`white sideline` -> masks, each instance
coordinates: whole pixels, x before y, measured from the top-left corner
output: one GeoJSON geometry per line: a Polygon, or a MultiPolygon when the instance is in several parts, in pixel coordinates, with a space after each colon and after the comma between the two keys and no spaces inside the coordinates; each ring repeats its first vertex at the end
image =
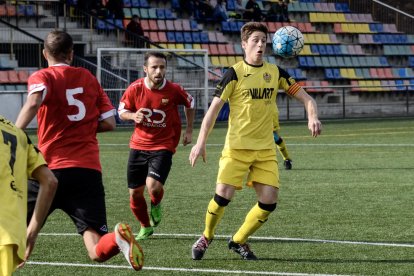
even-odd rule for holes
{"type": "MultiPolygon", "coordinates": [[[[205,269],[180,268],[158,267],[148,267],[144,266],[141,270],[166,271],[170,271],[189,272],[194,273],[198,272],[209,273],[235,274],[241,274],[264,275],[276,275],[299,276],[345,276],[347,275],[331,274],[320,274],[294,273],[282,272],[260,271],[253,271],[231,270],[205,269]]],[[[25,264],[30,265],[38,265],[57,266],[80,267],[110,268],[114,268],[119,269],[121,268],[126,269],[131,269],[130,266],[115,265],[93,264],[70,263],[56,262],[43,262],[29,261],[25,264]]]]}
{"type": "MultiPolygon", "coordinates": [[[[371,242],[361,241],[356,241],[334,240],[319,239],[301,238],[294,238],[272,237],[267,237],[253,236],[248,238],[252,240],[281,241],[308,242],[321,243],[347,244],[354,245],[368,245],[373,246],[396,247],[401,247],[414,248],[414,244],[400,243],[371,242]]],[[[189,234],[167,233],[154,233],[153,236],[168,237],[189,237],[198,238],[200,234],[189,234]]],[[[80,234],[74,233],[41,233],[38,235],[45,236],[77,236],[80,234]]],[[[226,239],[230,237],[230,235],[215,235],[216,239],[226,239]]]]}
{"type": "MultiPolygon", "coordinates": [[[[329,144],[323,143],[289,143],[286,145],[291,146],[322,146],[343,147],[414,147],[414,144],[368,144],[360,143],[356,144],[352,143],[327,143],[329,144]]],[[[130,145],[126,144],[113,144],[103,143],[98,145],[103,146],[123,146],[127,147],[130,145]]],[[[221,147],[225,145],[223,144],[208,144],[205,146],[214,147],[221,147]]],[[[190,144],[185,147],[189,147],[190,147],[194,144],[190,144]]],[[[180,144],[179,146],[184,147],[184,146],[180,144]]]]}

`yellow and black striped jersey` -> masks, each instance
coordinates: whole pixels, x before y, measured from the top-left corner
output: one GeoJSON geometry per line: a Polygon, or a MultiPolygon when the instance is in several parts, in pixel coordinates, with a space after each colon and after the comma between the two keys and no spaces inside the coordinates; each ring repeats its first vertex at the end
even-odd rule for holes
{"type": "Polygon", "coordinates": [[[214,96],[219,97],[224,101],[229,101],[230,110],[227,135],[226,138],[225,147],[232,149],[249,149],[253,150],[272,149],[275,145],[272,133],[275,125],[274,121],[277,116],[276,96],[279,89],[284,89],[288,95],[293,95],[299,91],[300,87],[292,77],[284,70],[273,64],[265,62],[259,66],[250,65],[244,61],[240,61],[228,69],[215,89],[214,96]]]}

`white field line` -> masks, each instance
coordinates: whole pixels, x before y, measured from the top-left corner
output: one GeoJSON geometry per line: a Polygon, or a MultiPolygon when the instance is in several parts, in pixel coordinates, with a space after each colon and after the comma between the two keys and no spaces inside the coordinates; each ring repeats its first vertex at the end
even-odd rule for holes
{"type": "MultiPolygon", "coordinates": [[[[144,266],[141,270],[166,271],[170,271],[194,273],[203,273],[240,274],[265,275],[276,275],[299,276],[344,276],[346,275],[330,274],[318,274],[296,273],[283,272],[261,271],[253,271],[231,270],[207,269],[178,268],[158,267],[148,267],[144,266]]],[[[71,267],[86,267],[105,268],[128,269],[133,269],[129,266],[116,265],[94,264],[68,263],[58,262],[44,262],[28,261],[25,265],[35,265],[56,266],[60,267],[64,266],[71,267]]]]}
{"type": "MultiPolygon", "coordinates": [[[[382,246],[387,247],[401,247],[414,248],[414,244],[400,243],[371,242],[359,241],[352,241],[334,240],[320,239],[298,238],[294,238],[272,237],[257,237],[253,236],[248,238],[252,240],[265,241],[263,240],[270,241],[285,241],[302,242],[325,243],[356,245],[382,246]]],[[[189,237],[198,238],[200,234],[190,234],[168,233],[154,233],[153,236],[168,237],[174,238],[175,237],[189,237]]],[[[77,236],[80,234],[74,233],[41,233],[38,235],[45,236],[77,236]]],[[[215,237],[219,239],[226,239],[230,237],[230,235],[216,235],[215,237]]]]}
{"type": "MultiPolygon", "coordinates": [[[[343,147],[414,147],[414,144],[363,144],[343,143],[327,143],[329,144],[323,143],[318,144],[306,143],[287,143],[288,146],[322,146],[343,147]]],[[[102,143],[104,144],[100,144],[100,146],[123,146],[127,147],[130,145],[126,144],[114,144],[102,143]]],[[[225,145],[223,144],[208,144],[205,146],[212,147],[222,147],[225,145]]],[[[192,144],[185,146],[190,148],[192,144]]],[[[179,146],[183,147],[181,144],[179,146]]]]}

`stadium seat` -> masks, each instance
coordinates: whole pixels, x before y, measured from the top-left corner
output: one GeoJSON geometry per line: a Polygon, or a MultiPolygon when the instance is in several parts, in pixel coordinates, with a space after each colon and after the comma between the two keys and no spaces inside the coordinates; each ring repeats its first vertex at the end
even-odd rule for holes
{"type": "Polygon", "coordinates": [[[166,32],[162,31],[163,32],[158,32],[158,38],[161,43],[166,43],[168,42],[168,38],[167,37],[166,32]]]}
{"type": "Polygon", "coordinates": [[[174,24],[174,29],[177,31],[183,31],[182,21],[180,20],[173,20],[174,24]]]}
{"type": "Polygon", "coordinates": [[[151,20],[148,20],[148,29],[143,29],[145,30],[158,31],[159,29],[158,25],[157,20],[153,19],[149,19],[151,20]]]}
{"type": "Polygon", "coordinates": [[[170,9],[165,9],[165,15],[166,19],[176,19],[176,17],[170,9]]]}
{"type": "Polygon", "coordinates": [[[206,32],[201,32],[200,35],[201,43],[209,43],[208,33],[206,32]]]}
{"type": "Polygon", "coordinates": [[[221,29],[223,33],[227,33],[231,32],[231,30],[229,22],[225,21],[222,21],[221,24],[221,29]]]}
{"type": "Polygon", "coordinates": [[[10,82],[9,79],[7,71],[0,71],[0,83],[5,84],[10,82]]]}
{"type": "Polygon", "coordinates": [[[192,37],[193,43],[201,43],[200,33],[198,32],[193,32],[191,33],[192,37]]]}
{"type": "Polygon", "coordinates": [[[166,33],[168,41],[169,42],[176,42],[176,40],[174,32],[168,32],[166,33]]]}
{"type": "Polygon", "coordinates": [[[20,71],[16,71],[18,72],[19,82],[22,83],[27,83],[29,76],[29,72],[26,70],[18,70],[20,71]]]}
{"type": "Polygon", "coordinates": [[[218,49],[218,45],[216,44],[210,44],[209,47],[209,54],[212,55],[220,55],[220,53],[218,49]]]}
{"type": "Polygon", "coordinates": [[[167,29],[166,25],[165,20],[157,20],[157,25],[159,30],[162,31],[166,31],[167,29]]]}

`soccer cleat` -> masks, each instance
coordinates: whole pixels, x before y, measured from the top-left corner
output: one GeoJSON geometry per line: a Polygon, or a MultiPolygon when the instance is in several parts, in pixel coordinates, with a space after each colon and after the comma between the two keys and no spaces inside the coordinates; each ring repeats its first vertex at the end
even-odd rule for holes
{"type": "Polygon", "coordinates": [[[142,249],[135,239],[132,231],[129,225],[124,223],[118,223],[115,227],[114,233],[115,231],[116,242],[120,250],[124,255],[126,259],[133,269],[137,271],[142,269],[144,262],[144,254],[142,249]]]}
{"type": "Polygon", "coordinates": [[[209,240],[203,235],[193,244],[192,249],[192,259],[195,260],[201,260],[209,245],[212,241],[213,240],[209,240]]]}
{"type": "Polygon", "coordinates": [[[160,202],[159,204],[155,206],[156,205],[151,204],[150,216],[150,220],[151,226],[156,227],[158,226],[161,221],[162,217],[162,213],[161,204],[160,202]]]}
{"type": "Polygon", "coordinates": [[[245,260],[257,260],[257,258],[254,254],[250,249],[248,244],[240,244],[233,241],[231,237],[228,242],[228,246],[230,250],[232,250],[237,253],[245,260]]]}
{"type": "Polygon", "coordinates": [[[146,239],[154,233],[153,227],[149,226],[151,227],[141,227],[141,228],[137,236],[136,235],[136,240],[144,240],[146,239]]]}
{"type": "Polygon", "coordinates": [[[292,160],[288,159],[284,160],[284,166],[286,170],[291,170],[292,168],[292,160]]]}

